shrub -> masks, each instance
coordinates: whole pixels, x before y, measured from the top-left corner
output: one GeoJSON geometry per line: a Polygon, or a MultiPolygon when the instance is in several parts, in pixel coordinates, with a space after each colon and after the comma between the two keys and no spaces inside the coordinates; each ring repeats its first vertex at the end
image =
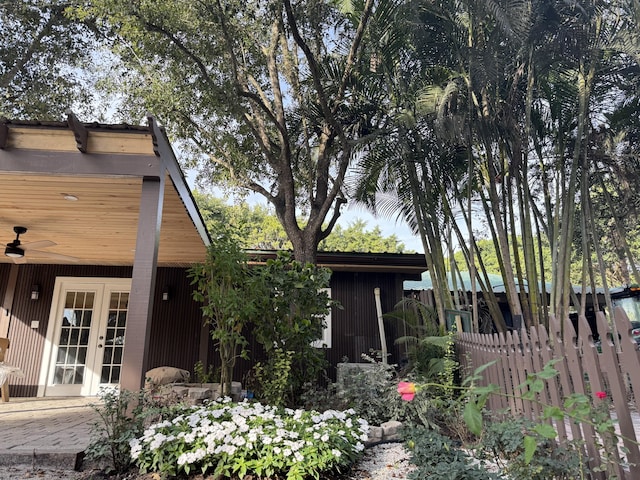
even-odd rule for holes
{"type": "Polygon", "coordinates": [[[362,369],[356,369],[346,377],[344,381],[336,387],[337,396],[347,405],[372,424],[378,425],[392,419],[396,419],[405,411],[398,397],[396,390],[397,385],[396,378],[395,366],[376,361],[370,356],[362,354],[362,358],[370,362],[370,368],[362,369]]]}
{"type": "Polygon", "coordinates": [[[123,472],[129,469],[132,464],[129,441],[140,435],[146,425],[152,422],[156,422],[168,417],[174,417],[181,407],[180,399],[176,396],[156,396],[154,388],[135,392],[106,389],[99,393],[101,403],[92,405],[99,418],[92,426],[91,441],[85,452],[87,459],[100,462],[106,462],[105,471],[123,472]]]}
{"type": "Polygon", "coordinates": [[[106,461],[108,465],[107,470],[112,470],[116,472],[124,472],[129,468],[132,462],[129,452],[129,441],[139,435],[143,428],[142,406],[144,394],[140,392],[135,393],[128,391],[105,390],[101,395],[102,404],[91,405],[98,414],[99,420],[92,427],[90,444],[85,451],[87,459],[97,461],[106,461]]]}
{"type": "Polygon", "coordinates": [[[542,437],[535,432],[533,422],[523,419],[511,418],[507,421],[501,421],[487,422],[478,451],[479,456],[492,460],[502,465],[504,471],[512,480],[568,480],[576,478],[584,478],[581,474],[580,455],[572,444],[560,445],[542,437]],[[536,453],[529,462],[525,462],[524,439],[525,434],[536,439],[537,445],[536,453]]]}
{"type": "Polygon", "coordinates": [[[465,452],[457,447],[450,439],[432,430],[422,427],[413,427],[404,430],[406,443],[411,453],[411,461],[417,468],[409,474],[409,479],[420,480],[427,478],[437,478],[441,480],[481,480],[500,479],[499,475],[487,471],[483,464],[476,461],[465,452]]]}
{"type": "Polygon", "coordinates": [[[312,477],[318,478],[320,474],[348,468],[360,455],[364,448],[363,442],[367,437],[368,425],[366,421],[358,418],[353,410],[341,412],[329,410],[323,413],[312,411],[283,409],[250,402],[233,403],[227,398],[204,406],[192,407],[173,419],[154,424],[145,430],[142,436],[131,441],[131,454],[142,472],[154,471],[167,475],[188,474],[196,470],[224,478],[243,478],[247,475],[281,478],[289,480],[301,480],[312,477]]]}
{"type": "Polygon", "coordinates": [[[291,365],[294,352],[288,351],[284,351],[280,348],[274,348],[271,354],[265,365],[259,362],[254,367],[254,375],[260,387],[257,392],[260,399],[267,404],[275,406],[283,406],[286,399],[287,388],[289,385],[289,377],[291,373],[291,365]]]}
{"type": "Polygon", "coordinates": [[[439,415],[437,399],[426,395],[418,395],[411,403],[403,402],[397,394],[397,380],[395,366],[375,361],[372,356],[363,355],[363,359],[371,363],[371,367],[364,369],[353,369],[349,376],[341,384],[329,383],[326,388],[320,388],[315,384],[307,384],[305,392],[301,396],[301,401],[305,408],[320,409],[340,409],[353,408],[359,416],[365,419],[371,424],[379,425],[390,420],[406,421],[415,424],[437,428],[434,418],[439,415]]]}

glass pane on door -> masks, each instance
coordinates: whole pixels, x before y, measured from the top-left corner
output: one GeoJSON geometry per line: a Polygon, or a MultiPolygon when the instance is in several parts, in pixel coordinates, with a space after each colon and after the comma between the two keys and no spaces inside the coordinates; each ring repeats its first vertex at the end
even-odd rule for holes
{"type": "Polygon", "coordinates": [[[85,378],[87,350],[89,341],[95,296],[94,292],[69,291],[66,295],[56,361],[54,372],[53,384],[82,384],[85,378]]]}
{"type": "Polygon", "coordinates": [[[110,296],[107,327],[106,328],[100,383],[105,384],[119,384],[122,361],[122,354],[125,342],[125,329],[127,316],[129,292],[112,292],[110,296]]]}

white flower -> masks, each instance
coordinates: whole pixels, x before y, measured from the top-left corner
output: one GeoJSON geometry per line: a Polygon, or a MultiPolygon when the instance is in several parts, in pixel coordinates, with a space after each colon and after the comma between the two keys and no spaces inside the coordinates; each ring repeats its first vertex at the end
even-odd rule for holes
{"type": "Polygon", "coordinates": [[[336,449],[332,449],[331,452],[334,457],[338,458],[342,455],[341,451],[336,449]]]}

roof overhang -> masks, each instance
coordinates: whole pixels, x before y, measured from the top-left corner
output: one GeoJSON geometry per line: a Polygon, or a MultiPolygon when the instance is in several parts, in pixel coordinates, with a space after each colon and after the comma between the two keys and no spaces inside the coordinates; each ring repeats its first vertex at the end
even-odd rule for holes
{"type": "MultiPolygon", "coordinates": [[[[371,253],[322,252],[318,252],[317,257],[317,265],[334,271],[359,272],[379,272],[413,274],[419,275],[428,269],[424,254],[371,253]]],[[[261,264],[276,257],[277,252],[273,251],[255,250],[249,250],[248,253],[252,264],[261,264]]]]}
{"type": "MultiPolygon", "coordinates": [[[[68,122],[27,122],[5,121],[0,123],[0,242],[4,245],[15,239],[14,226],[22,226],[29,230],[19,238],[23,245],[47,240],[55,244],[34,252],[27,249],[23,262],[42,264],[133,265],[141,205],[143,181],[165,178],[157,266],[187,266],[204,260],[210,240],[203,221],[164,130],[149,116],[149,126],[82,124],[70,113],[68,122]]],[[[1,252],[0,264],[14,261],[1,252]]]]}

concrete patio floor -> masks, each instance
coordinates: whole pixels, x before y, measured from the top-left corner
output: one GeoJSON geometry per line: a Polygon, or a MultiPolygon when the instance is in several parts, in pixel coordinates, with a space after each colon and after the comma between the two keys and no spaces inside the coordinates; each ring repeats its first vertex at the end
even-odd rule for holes
{"type": "Polygon", "coordinates": [[[90,406],[100,401],[94,397],[76,397],[72,398],[11,398],[9,402],[0,402],[0,429],[2,436],[0,443],[0,466],[24,464],[35,466],[47,466],[65,468],[79,468],[82,461],[83,452],[89,444],[92,426],[98,418],[97,412],[90,406]]]}

